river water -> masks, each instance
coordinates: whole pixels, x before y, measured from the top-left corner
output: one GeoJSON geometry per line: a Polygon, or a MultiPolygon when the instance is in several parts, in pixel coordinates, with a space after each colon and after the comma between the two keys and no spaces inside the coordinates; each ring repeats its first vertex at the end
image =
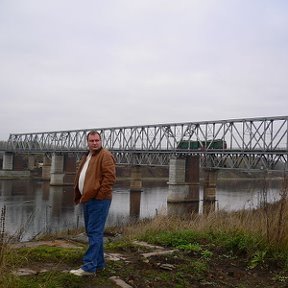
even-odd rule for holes
{"type": "MultiPolygon", "coordinates": [[[[14,235],[18,240],[25,241],[29,240],[40,234],[48,232],[53,232],[76,228],[83,226],[83,222],[81,206],[73,204],[73,190],[71,186],[50,186],[48,182],[25,180],[0,180],[0,208],[2,216],[0,228],[10,235],[14,235]]],[[[113,198],[106,226],[125,225],[134,215],[141,219],[154,217],[158,213],[167,213],[167,204],[168,186],[164,184],[155,184],[145,186],[142,192],[136,193],[130,193],[129,186],[121,185],[115,185],[113,193],[113,198]]],[[[228,211],[253,208],[257,207],[263,197],[263,182],[254,180],[242,180],[240,181],[222,181],[217,182],[216,198],[216,205],[217,209],[223,209],[228,211]]],[[[281,185],[281,181],[270,181],[267,190],[267,198],[270,203],[280,198],[279,193],[281,185]]],[[[196,209],[201,213],[203,206],[203,189],[200,185],[199,193],[200,197],[199,204],[196,209]]]]}

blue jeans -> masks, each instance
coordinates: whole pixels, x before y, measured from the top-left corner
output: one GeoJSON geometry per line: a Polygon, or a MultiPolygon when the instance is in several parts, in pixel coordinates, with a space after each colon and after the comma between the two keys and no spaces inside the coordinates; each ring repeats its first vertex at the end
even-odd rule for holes
{"type": "Polygon", "coordinates": [[[85,271],[90,272],[96,272],[97,269],[101,269],[105,267],[104,252],[103,243],[105,223],[107,218],[111,202],[111,200],[100,200],[92,199],[87,202],[83,203],[83,207],[85,227],[89,242],[89,246],[83,258],[83,264],[81,268],[85,271]]]}

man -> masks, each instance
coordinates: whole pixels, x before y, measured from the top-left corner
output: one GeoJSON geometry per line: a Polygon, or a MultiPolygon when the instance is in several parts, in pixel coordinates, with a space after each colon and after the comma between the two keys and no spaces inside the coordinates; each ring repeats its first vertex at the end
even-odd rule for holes
{"type": "Polygon", "coordinates": [[[85,227],[89,242],[89,246],[83,258],[83,264],[80,269],[70,271],[70,273],[78,276],[93,275],[98,270],[103,269],[105,265],[104,256],[103,241],[105,224],[108,214],[112,198],[112,188],[116,178],[115,160],[111,153],[106,149],[102,147],[101,136],[97,131],[90,131],[87,136],[87,140],[89,151],[81,160],[75,179],[74,189],[75,193],[74,203],[77,204],[81,203],[83,207],[85,227]]]}

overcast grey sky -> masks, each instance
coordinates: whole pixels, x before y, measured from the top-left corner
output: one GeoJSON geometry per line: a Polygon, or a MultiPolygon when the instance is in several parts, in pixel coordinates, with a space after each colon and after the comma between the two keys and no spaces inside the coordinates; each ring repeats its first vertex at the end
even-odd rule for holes
{"type": "Polygon", "coordinates": [[[33,132],[168,123],[268,116],[288,115],[288,0],[104,0],[0,0],[0,140],[7,140],[10,133],[33,132]]]}

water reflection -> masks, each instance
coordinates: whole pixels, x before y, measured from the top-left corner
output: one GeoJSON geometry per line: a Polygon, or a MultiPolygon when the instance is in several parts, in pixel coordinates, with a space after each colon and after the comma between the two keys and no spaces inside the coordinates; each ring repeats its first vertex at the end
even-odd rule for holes
{"type": "Polygon", "coordinates": [[[129,212],[130,217],[135,219],[139,219],[140,215],[140,211],[141,197],[143,191],[134,191],[130,190],[130,214],[129,212]]]}
{"type": "MultiPolygon", "coordinates": [[[[13,180],[0,180],[0,209],[6,205],[6,212],[5,229],[9,234],[13,234],[17,233],[21,230],[25,232],[21,236],[23,241],[28,240],[41,233],[48,232],[53,232],[83,226],[83,221],[81,207],[73,205],[73,189],[69,186],[60,187],[56,186],[50,186],[48,182],[27,181],[13,180]]],[[[163,186],[154,186],[144,187],[142,192],[136,191],[130,192],[129,186],[124,187],[116,186],[113,192],[113,198],[107,222],[107,226],[120,225],[125,225],[131,218],[136,219],[150,218],[154,216],[158,213],[174,213],[178,214],[195,212],[200,213],[205,213],[205,200],[203,188],[199,188],[199,201],[192,202],[188,204],[167,204],[168,185],[163,186]]],[[[255,181],[230,181],[230,182],[218,182],[215,198],[213,203],[218,209],[233,210],[238,210],[244,208],[253,208],[257,206],[263,195],[262,187],[263,183],[255,181]]],[[[275,181],[270,183],[267,196],[269,203],[279,199],[279,195],[280,181],[275,181]]]]}

